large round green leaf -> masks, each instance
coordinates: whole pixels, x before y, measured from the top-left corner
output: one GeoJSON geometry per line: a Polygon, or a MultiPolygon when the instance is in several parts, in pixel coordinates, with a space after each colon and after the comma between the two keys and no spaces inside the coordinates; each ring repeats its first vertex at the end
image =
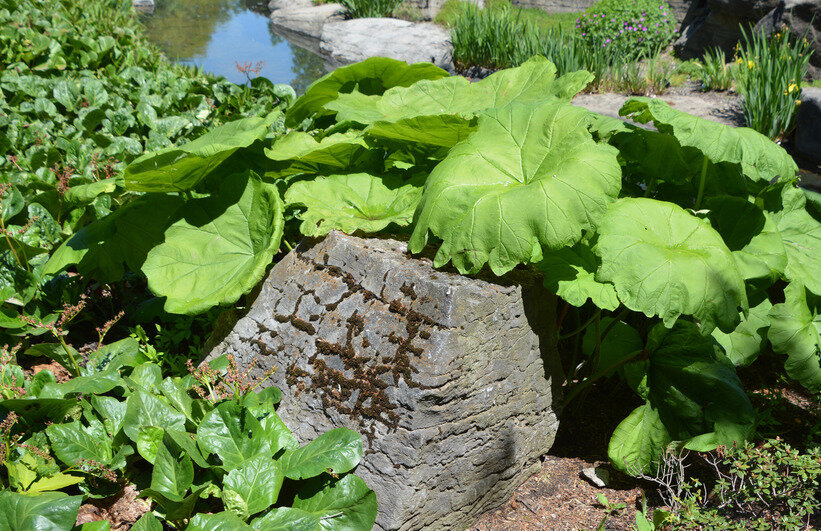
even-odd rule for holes
{"type": "Polygon", "coordinates": [[[787,255],[782,238],[774,222],[758,207],[744,198],[727,196],[721,196],[708,199],[706,205],[709,210],[708,218],[713,226],[733,253],[740,272],[745,280],[763,278],[774,281],[783,274],[787,266],[787,255]]]}
{"type": "Polygon", "coordinates": [[[713,163],[727,162],[740,165],[744,174],[753,181],[770,181],[777,178],[786,180],[794,178],[798,169],[796,164],[785,150],[760,133],[745,127],[732,127],[686,113],[673,108],[661,99],[651,98],[632,98],[626,102],[619,112],[623,116],[628,116],[641,123],[653,122],[660,132],[672,135],[684,146],[697,148],[713,163]]]}
{"type": "Polygon", "coordinates": [[[615,467],[629,473],[647,473],[652,471],[654,462],[656,465],[663,457],[668,445],[673,441],[659,416],[658,411],[648,402],[634,410],[617,426],[608,444],[608,457],[615,467]]]}
{"type": "Polygon", "coordinates": [[[730,445],[747,441],[754,431],[756,416],[731,363],[724,356],[712,337],[703,335],[693,322],[679,321],[671,330],[659,324],[650,331],[646,347],[648,360],[634,363],[642,373],[640,386],[646,393],[647,405],[633,412],[617,429],[611,441],[609,453],[614,466],[626,471],[647,470],[662,455],[668,443],[676,441],[685,448],[700,451],[710,451],[721,445],[730,445]]]}
{"type": "Polygon", "coordinates": [[[544,274],[544,284],[549,290],[575,306],[583,306],[588,299],[601,309],[614,310],[618,307],[620,303],[613,285],[609,283],[600,282],[595,279],[595,274],[601,262],[585,242],[580,242],[572,247],[565,247],[558,250],[545,250],[543,260],[537,265],[544,274]]]}
{"type": "Polygon", "coordinates": [[[419,63],[409,65],[405,62],[383,57],[374,57],[358,63],[336,69],[308,86],[305,92],[287,111],[285,125],[292,128],[298,126],[303,120],[323,111],[323,106],[344,93],[349,93],[355,89],[366,95],[380,94],[393,86],[408,86],[422,79],[437,79],[450,76],[446,71],[430,63],[419,63]]]}
{"type": "Polygon", "coordinates": [[[282,203],[275,187],[248,172],[228,177],[223,181],[219,193],[211,197],[188,202],[179,212],[180,218],[165,231],[165,241],[149,252],[141,269],[148,279],[148,287],[157,295],[167,297],[165,308],[167,312],[196,314],[216,305],[233,303],[259,281],[279,246],[284,224],[282,203]]]}
{"type": "MultiPolygon", "coordinates": [[[[441,115],[462,116],[467,120],[474,115],[487,109],[507,106],[514,102],[535,104],[551,98],[557,98],[568,101],[586,86],[592,79],[592,75],[584,71],[574,72],[556,79],[556,66],[541,56],[534,56],[519,67],[502,70],[476,83],[459,76],[442,79],[420,81],[408,87],[398,87],[388,90],[380,97],[366,97],[357,92],[341,95],[326,107],[337,112],[337,120],[341,122],[351,121],[367,125],[375,122],[412,124],[406,121],[419,117],[441,115]]],[[[439,135],[438,130],[433,136],[439,135]]]]}
{"type": "Polygon", "coordinates": [[[781,190],[780,204],[768,211],[775,223],[786,250],[787,258],[787,263],[784,274],[787,280],[800,282],[817,295],[821,295],[821,222],[810,214],[807,208],[805,193],[792,184],[787,184],[781,190]]]}
{"type": "Polygon", "coordinates": [[[349,234],[359,230],[367,233],[380,231],[392,223],[403,227],[410,224],[422,193],[421,185],[414,182],[406,182],[399,176],[394,175],[382,177],[364,173],[343,175],[332,175],[325,177],[319,177],[311,181],[299,181],[291,186],[285,196],[286,205],[302,205],[307,208],[299,217],[303,220],[300,229],[302,234],[308,236],[322,236],[333,230],[340,230],[349,234]]]}
{"type": "Polygon", "coordinates": [[[757,359],[765,344],[765,339],[770,322],[769,312],[773,306],[764,293],[756,293],[757,303],[750,301],[751,307],[746,316],[742,315],[742,320],[736,329],[728,333],[723,332],[717,329],[711,334],[724,349],[728,358],[736,366],[747,366],[757,359]]]}
{"type": "Polygon", "coordinates": [[[790,377],[796,379],[812,392],[821,392],[821,297],[808,290],[799,282],[791,282],[785,290],[785,302],[774,305],[769,314],[771,322],[768,337],[775,351],[786,354],[785,368],[790,377]]]}
{"type": "Polygon", "coordinates": [[[129,165],[124,172],[125,186],[131,190],[147,192],[171,192],[184,191],[192,188],[238,149],[248,147],[254,142],[264,137],[267,132],[269,120],[257,117],[250,117],[227,123],[210,131],[193,141],[178,147],[171,147],[141,156],[129,165]]]}
{"type": "Polygon", "coordinates": [[[535,105],[514,104],[500,109],[494,109],[480,116],[477,131],[455,146],[429,176],[419,209],[419,218],[409,245],[412,252],[419,252],[425,246],[429,231],[443,240],[434,264],[440,266],[452,260],[458,271],[475,273],[487,262],[495,274],[503,274],[520,263],[540,261],[542,245],[555,249],[574,244],[580,240],[583,231],[593,229],[609,203],[616,199],[619,192],[621,175],[614,148],[595,143],[586,127],[587,112],[564,102],[553,101],[535,105]]]}
{"type": "Polygon", "coordinates": [[[288,173],[314,173],[320,168],[349,168],[366,151],[367,145],[361,132],[353,131],[342,133],[332,134],[318,141],[312,136],[303,132],[293,131],[275,142],[272,148],[265,150],[266,156],[274,161],[290,163],[288,173]]]}
{"type": "Polygon", "coordinates": [[[701,320],[705,334],[711,331],[717,326],[725,331],[732,331],[739,322],[739,309],[746,310],[747,302],[744,283],[731,253],[719,234],[705,221],[694,216],[674,204],[643,198],[627,198],[613,203],[600,223],[599,238],[593,251],[602,258],[602,264],[596,279],[613,283],[622,303],[632,310],[642,312],[648,316],[661,316],[667,326],[672,326],[680,315],[692,315],[701,320]]]}

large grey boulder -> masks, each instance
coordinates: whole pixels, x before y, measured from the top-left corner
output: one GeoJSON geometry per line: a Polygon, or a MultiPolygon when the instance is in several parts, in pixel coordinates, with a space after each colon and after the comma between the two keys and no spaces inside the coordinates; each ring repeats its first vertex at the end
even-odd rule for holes
{"type": "Polygon", "coordinates": [[[795,139],[795,147],[800,154],[816,162],[821,163],[821,88],[805,87],[802,91],[802,102],[798,109],[795,139]]]}
{"type": "Polygon", "coordinates": [[[674,13],[685,13],[681,25],[681,37],[673,44],[677,55],[683,59],[687,59],[701,56],[708,47],[717,47],[722,49],[731,57],[735,45],[741,36],[740,24],[752,26],[765,15],[778,6],[781,0],[686,0],[673,6],[674,13]]]}
{"type": "Polygon", "coordinates": [[[431,62],[444,69],[453,71],[452,60],[452,48],[448,31],[433,23],[417,23],[391,18],[363,18],[340,21],[327,22],[322,28],[320,50],[328,68],[335,68],[377,56],[389,57],[410,63],[421,62],[431,62]]]}
{"type": "Polygon", "coordinates": [[[403,530],[466,528],[482,513],[505,503],[519,485],[540,469],[540,457],[551,448],[558,425],[551,382],[544,359],[556,359],[555,298],[523,271],[492,283],[433,269],[430,260],[410,257],[403,242],[384,239],[363,239],[333,232],[321,241],[304,242],[273,267],[249,310],[210,354],[209,358],[231,352],[243,366],[254,356],[260,358],[262,369],[277,368],[270,382],[284,392],[278,413],[302,442],[330,429],[342,426],[361,432],[366,453],[356,472],[376,492],[379,508],[376,529],[403,530]]]}
{"type": "Polygon", "coordinates": [[[295,0],[287,0],[289,3],[279,0],[274,0],[269,5],[281,6],[271,12],[270,18],[274,31],[294,43],[315,53],[319,53],[320,38],[324,26],[331,21],[342,20],[344,16],[344,8],[339,4],[335,3],[312,5],[290,4],[295,0]],[[279,1],[279,5],[273,3],[279,1]]]}

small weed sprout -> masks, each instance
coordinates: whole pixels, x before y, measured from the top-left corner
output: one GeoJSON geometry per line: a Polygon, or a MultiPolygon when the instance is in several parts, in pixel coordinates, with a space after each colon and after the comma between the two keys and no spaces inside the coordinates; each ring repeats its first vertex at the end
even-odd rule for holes
{"type": "Polygon", "coordinates": [[[188,371],[200,385],[193,388],[200,397],[214,404],[222,400],[238,399],[241,403],[243,398],[254,391],[261,385],[275,372],[274,368],[266,370],[258,378],[252,378],[251,373],[258,364],[258,358],[252,358],[245,370],[241,372],[233,355],[226,355],[227,367],[224,372],[214,369],[210,363],[206,362],[195,368],[191,360],[187,360],[188,371]]]}

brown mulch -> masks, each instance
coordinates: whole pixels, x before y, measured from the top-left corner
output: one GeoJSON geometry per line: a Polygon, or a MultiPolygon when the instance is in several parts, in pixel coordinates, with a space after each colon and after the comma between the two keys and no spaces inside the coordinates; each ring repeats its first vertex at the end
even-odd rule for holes
{"type": "Polygon", "coordinates": [[[517,489],[512,499],[501,507],[482,516],[470,531],[547,530],[566,530],[595,529],[607,517],[604,529],[630,529],[635,521],[635,515],[641,504],[643,489],[638,481],[609,467],[606,451],[609,438],[616,426],[641,401],[624,385],[611,385],[606,383],[592,390],[582,402],[563,414],[556,440],[550,454],[544,457],[541,471],[517,489]],[[582,477],[582,469],[603,465],[609,471],[611,478],[606,487],[598,488],[582,477]],[[612,515],[598,501],[597,494],[603,494],[611,505],[623,503],[625,507],[612,515]]]}
{"type": "Polygon", "coordinates": [[[621,481],[615,482],[612,486],[599,489],[580,477],[582,470],[598,463],[578,458],[547,455],[544,460],[541,471],[517,489],[513,498],[502,507],[483,516],[471,530],[475,531],[520,530],[524,531],[595,529],[606,516],[605,529],[630,529],[642,497],[642,489],[632,483],[621,481]],[[613,516],[608,516],[606,509],[599,504],[596,496],[603,493],[611,504],[625,503],[626,507],[613,516]]]}
{"type": "Polygon", "coordinates": [[[29,369],[23,371],[32,376],[44,370],[50,370],[55,376],[57,382],[65,382],[71,379],[71,374],[61,365],[55,361],[44,358],[31,365],[29,369]]]}
{"type": "Polygon", "coordinates": [[[138,498],[138,493],[134,485],[128,485],[116,495],[101,499],[91,499],[81,506],[76,522],[77,526],[91,522],[104,520],[110,522],[112,531],[127,531],[141,517],[150,510],[146,500],[138,498]]]}

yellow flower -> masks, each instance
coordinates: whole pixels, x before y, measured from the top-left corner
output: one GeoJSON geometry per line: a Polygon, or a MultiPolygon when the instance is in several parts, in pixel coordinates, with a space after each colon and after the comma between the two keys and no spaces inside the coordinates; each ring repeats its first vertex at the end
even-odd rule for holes
{"type": "Polygon", "coordinates": [[[755,64],[752,60],[748,60],[747,65],[749,69],[753,69],[755,65],[755,64]]]}
{"type": "Polygon", "coordinates": [[[798,105],[796,106],[801,105],[801,100],[799,99],[800,100],[796,100],[796,105],[798,105]]]}

